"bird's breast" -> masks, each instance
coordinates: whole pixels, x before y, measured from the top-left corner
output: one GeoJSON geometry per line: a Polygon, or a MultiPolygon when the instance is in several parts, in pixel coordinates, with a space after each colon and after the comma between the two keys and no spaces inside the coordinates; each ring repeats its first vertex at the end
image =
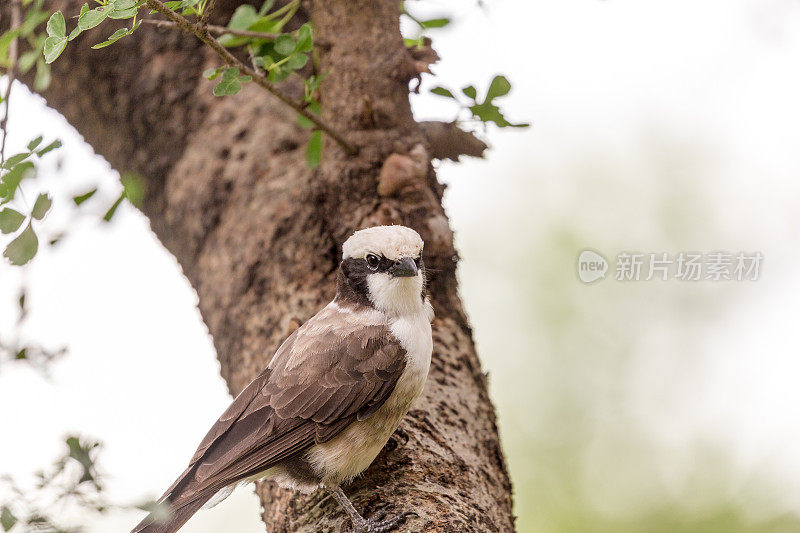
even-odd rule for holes
{"type": "Polygon", "coordinates": [[[338,435],[328,442],[312,446],[307,453],[307,459],[320,475],[324,483],[331,486],[345,482],[360,474],[371,464],[424,388],[431,360],[432,346],[431,326],[426,314],[395,319],[390,322],[390,329],[392,334],[406,351],[406,366],[393,391],[382,406],[367,419],[354,422],[338,435]]]}

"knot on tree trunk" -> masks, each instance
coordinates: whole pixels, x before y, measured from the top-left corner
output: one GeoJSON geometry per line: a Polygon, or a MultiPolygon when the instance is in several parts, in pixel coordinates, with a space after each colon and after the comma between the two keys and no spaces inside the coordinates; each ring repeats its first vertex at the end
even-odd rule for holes
{"type": "MultiPolygon", "coordinates": [[[[406,154],[393,153],[385,160],[379,175],[377,192],[380,197],[396,199],[402,206],[410,211],[424,212],[428,216],[422,221],[425,226],[418,228],[426,241],[426,253],[452,253],[452,234],[447,219],[441,211],[438,196],[429,186],[430,156],[426,148],[421,144],[417,144],[406,154]]],[[[383,202],[377,213],[390,214],[393,210],[383,202]]],[[[396,223],[391,216],[384,223],[396,223]]]]}

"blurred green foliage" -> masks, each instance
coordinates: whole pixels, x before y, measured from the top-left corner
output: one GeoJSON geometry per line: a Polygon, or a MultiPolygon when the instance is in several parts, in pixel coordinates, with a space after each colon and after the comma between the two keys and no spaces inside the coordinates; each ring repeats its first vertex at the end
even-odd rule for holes
{"type": "Polygon", "coordinates": [[[518,530],[523,533],[778,532],[800,532],[800,517],[783,509],[774,497],[780,489],[768,472],[742,470],[724,437],[702,426],[685,442],[686,428],[675,434],[676,416],[691,417],[694,406],[685,404],[683,389],[694,368],[705,360],[701,340],[704,329],[723,310],[738,303],[734,285],[706,282],[688,284],[677,281],[617,282],[611,269],[606,279],[587,286],[578,280],[575,266],[579,252],[587,247],[601,251],[610,262],[618,252],[628,249],[673,251],[718,246],[734,240],[715,224],[702,185],[690,178],[703,170],[704,155],[683,145],[660,140],[638,168],[603,153],[575,157],[572,168],[553,170],[530,163],[524,150],[515,152],[517,160],[507,160],[503,182],[489,193],[475,194],[477,205],[459,208],[471,212],[461,224],[458,244],[464,258],[461,268],[462,289],[499,414],[499,423],[513,483],[518,530]],[[484,208],[494,216],[475,214],[484,208]],[[504,213],[491,206],[503,205],[504,213]]]}

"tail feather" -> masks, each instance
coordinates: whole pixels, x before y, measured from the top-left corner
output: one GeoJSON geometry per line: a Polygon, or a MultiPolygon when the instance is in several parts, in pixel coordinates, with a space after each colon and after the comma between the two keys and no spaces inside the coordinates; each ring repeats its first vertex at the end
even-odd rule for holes
{"type": "Polygon", "coordinates": [[[176,533],[214,494],[213,492],[209,494],[196,495],[190,500],[186,501],[176,500],[174,503],[169,501],[169,517],[164,521],[158,521],[153,513],[149,515],[133,529],[131,533],[176,533]]]}

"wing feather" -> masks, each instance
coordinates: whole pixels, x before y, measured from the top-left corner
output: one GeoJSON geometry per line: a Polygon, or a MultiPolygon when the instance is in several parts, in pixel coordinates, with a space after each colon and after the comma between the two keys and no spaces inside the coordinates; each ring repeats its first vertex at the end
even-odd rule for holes
{"type": "Polygon", "coordinates": [[[364,419],[372,415],[389,397],[405,367],[405,352],[391,334],[386,323],[374,323],[374,310],[346,312],[335,306],[328,306],[291,335],[279,349],[266,369],[241,392],[204,438],[193,457],[187,470],[165,496],[181,484],[192,489],[184,497],[220,489],[232,483],[259,473],[314,444],[328,441],[357,419],[364,419]]]}

